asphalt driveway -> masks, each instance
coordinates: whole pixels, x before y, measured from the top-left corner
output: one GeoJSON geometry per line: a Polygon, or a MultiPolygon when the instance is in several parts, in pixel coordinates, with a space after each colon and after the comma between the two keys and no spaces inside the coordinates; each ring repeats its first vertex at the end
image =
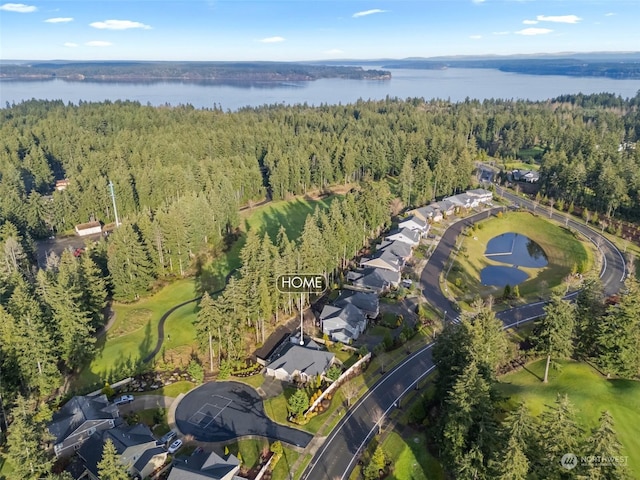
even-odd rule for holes
{"type": "Polygon", "coordinates": [[[265,414],[262,399],[255,389],[247,385],[237,382],[211,382],[201,386],[190,392],[181,400],[176,409],[175,416],[176,427],[185,435],[192,435],[196,440],[206,442],[224,442],[248,435],[255,435],[277,440],[301,447],[305,447],[312,440],[312,435],[302,431],[275,423],[265,414]]]}

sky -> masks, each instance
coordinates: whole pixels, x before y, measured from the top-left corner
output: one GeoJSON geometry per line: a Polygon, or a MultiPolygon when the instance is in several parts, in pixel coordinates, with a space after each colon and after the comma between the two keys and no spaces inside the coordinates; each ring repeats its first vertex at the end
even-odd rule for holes
{"type": "Polygon", "coordinates": [[[173,0],[79,0],[69,1],[47,0],[4,3],[0,0],[0,59],[41,60],[174,60],[197,61],[257,60],[270,61],[306,61],[334,59],[364,59],[426,57],[458,55],[493,55],[609,51],[640,51],[640,0],[340,0],[173,0]]]}

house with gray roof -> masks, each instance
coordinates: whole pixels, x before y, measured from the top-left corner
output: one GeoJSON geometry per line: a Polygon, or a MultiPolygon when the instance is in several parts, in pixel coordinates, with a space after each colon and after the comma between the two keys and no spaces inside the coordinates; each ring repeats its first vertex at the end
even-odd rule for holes
{"type": "Polygon", "coordinates": [[[323,375],[326,371],[335,361],[335,355],[323,349],[315,342],[305,337],[301,346],[300,341],[300,336],[297,334],[290,337],[289,341],[283,343],[274,353],[269,359],[266,365],[266,375],[284,381],[305,383],[312,379],[318,375],[323,375]]]}
{"type": "Polygon", "coordinates": [[[469,196],[477,198],[479,203],[483,204],[491,202],[493,198],[492,192],[485,189],[479,188],[477,189],[473,189],[466,192],[469,196]]]}
{"type": "Polygon", "coordinates": [[[193,454],[187,458],[174,460],[173,468],[166,480],[246,480],[246,478],[238,475],[240,468],[240,462],[238,458],[230,453],[226,458],[214,452],[203,452],[193,454]]]}
{"type": "Polygon", "coordinates": [[[435,204],[426,205],[410,211],[409,213],[427,222],[438,222],[442,220],[443,216],[436,202],[435,204]]]}
{"type": "Polygon", "coordinates": [[[399,222],[398,227],[400,229],[406,228],[413,231],[419,232],[422,237],[426,236],[430,227],[427,221],[421,218],[416,215],[411,215],[399,222]]]}
{"type": "Polygon", "coordinates": [[[110,403],[105,394],[96,396],[76,396],[71,398],[60,410],[53,414],[52,420],[48,425],[48,430],[54,436],[53,443],[56,457],[71,456],[88,438],[96,432],[114,428],[115,422],[119,417],[119,410],[117,406],[110,403]]]}
{"type": "Polygon", "coordinates": [[[400,257],[396,255],[390,250],[378,250],[370,257],[362,259],[360,263],[360,267],[366,267],[379,268],[398,272],[404,267],[404,260],[400,257]]]}
{"type": "Polygon", "coordinates": [[[350,303],[360,309],[366,317],[371,319],[376,318],[379,314],[379,297],[374,293],[351,290],[342,290],[336,299],[332,304],[338,307],[343,307],[350,303]]]}
{"type": "Polygon", "coordinates": [[[386,250],[392,253],[406,263],[406,261],[410,259],[412,255],[412,249],[410,245],[406,243],[398,241],[393,241],[385,240],[376,246],[376,252],[382,251],[386,250]]]}
{"type": "Polygon", "coordinates": [[[367,319],[361,310],[348,302],[345,306],[341,307],[333,305],[325,305],[319,317],[323,333],[328,335],[331,340],[347,344],[357,339],[366,328],[367,324],[367,319]]]}
{"type": "Polygon", "coordinates": [[[158,444],[151,431],[145,424],[124,425],[94,433],[78,450],[78,455],[82,461],[84,472],[78,479],[100,480],[98,472],[98,464],[101,460],[105,443],[109,440],[113,442],[121,462],[132,476],[137,475],[141,478],[146,478],[154,471],[165,463],[167,456],[166,450],[158,444]]]}
{"type": "Polygon", "coordinates": [[[361,290],[380,294],[392,287],[396,287],[400,284],[401,276],[400,272],[396,272],[379,268],[366,268],[348,272],[346,278],[354,288],[361,290]]]}
{"type": "Polygon", "coordinates": [[[449,200],[445,198],[433,205],[438,207],[438,208],[441,212],[443,216],[450,216],[455,214],[455,210],[456,206],[454,203],[449,200]]]}
{"type": "Polygon", "coordinates": [[[416,246],[419,244],[421,236],[420,233],[411,230],[407,228],[403,228],[388,233],[385,238],[388,240],[395,240],[403,242],[408,244],[412,246],[416,246]]]}

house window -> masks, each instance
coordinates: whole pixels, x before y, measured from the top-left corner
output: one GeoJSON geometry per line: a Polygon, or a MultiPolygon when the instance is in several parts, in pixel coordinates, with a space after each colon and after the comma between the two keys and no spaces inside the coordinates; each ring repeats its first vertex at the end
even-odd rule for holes
{"type": "Polygon", "coordinates": [[[109,424],[110,428],[113,428],[114,426],[114,420],[109,420],[109,424]]]}
{"type": "Polygon", "coordinates": [[[90,436],[94,434],[96,430],[94,427],[92,427],[88,429],[87,434],[90,436]]]}
{"type": "Polygon", "coordinates": [[[78,443],[73,445],[73,449],[76,451],[80,449],[81,445],[82,444],[78,443]]]}

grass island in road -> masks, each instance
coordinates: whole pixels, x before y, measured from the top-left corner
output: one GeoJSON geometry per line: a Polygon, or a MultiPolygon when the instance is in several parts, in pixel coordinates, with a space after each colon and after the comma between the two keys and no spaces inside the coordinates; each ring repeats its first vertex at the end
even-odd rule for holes
{"type": "Polygon", "coordinates": [[[481,285],[480,273],[483,268],[493,265],[506,265],[485,256],[488,242],[495,237],[505,233],[514,232],[527,237],[537,243],[544,251],[548,260],[548,265],[541,268],[518,267],[529,275],[529,279],[517,286],[524,301],[533,301],[542,295],[547,297],[550,289],[562,283],[563,279],[573,271],[589,271],[594,265],[593,247],[589,244],[577,233],[550,221],[545,217],[526,212],[507,212],[500,217],[496,217],[480,222],[475,230],[469,230],[469,236],[463,236],[462,245],[448,276],[448,288],[461,301],[471,301],[478,295],[484,298],[490,295],[497,297],[503,293],[503,287],[481,285]]]}

